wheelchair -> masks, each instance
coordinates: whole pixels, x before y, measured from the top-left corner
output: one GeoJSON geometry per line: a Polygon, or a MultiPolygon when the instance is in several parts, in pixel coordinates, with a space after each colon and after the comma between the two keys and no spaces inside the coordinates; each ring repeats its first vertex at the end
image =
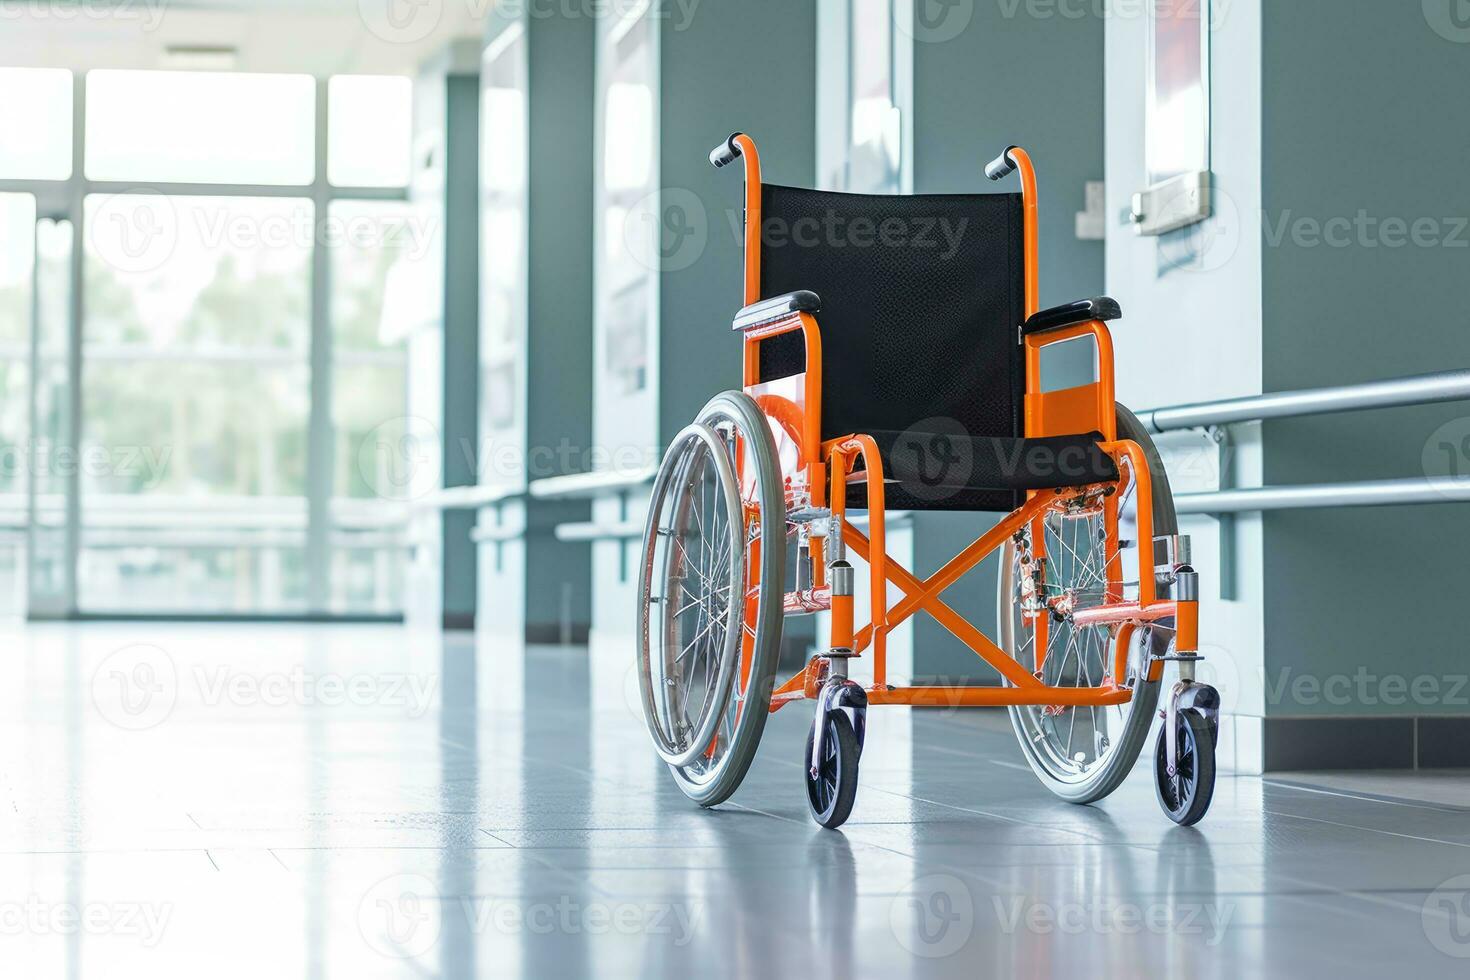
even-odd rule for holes
{"type": "Polygon", "coordinates": [[[1114,399],[1113,355],[1107,323],[1122,313],[1106,296],[1038,310],[1037,189],[1031,157],[1013,145],[985,168],[991,181],[1019,174],[1020,194],[864,196],[764,184],[755,142],[737,132],[709,154],[716,168],[742,161],[744,169],[744,302],[732,325],[743,337],[743,388],[719,394],[670,442],[654,481],[638,569],[638,673],[642,710],[656,751],[687,798],[707,808],[730,798],[752,763],[768,715],[800,700],[816,703],[801,762],[811,814],[822,827],[838,828],[853,810],[869,705],[1005,706],[1027,763],[1058,797],[1080,805],[1100,800],[1121,785],[1145,745],[1156,713],[1163,721],[1152,760],[1156,795],[1167,816],[1184,826],[1202,819],[1213,796],[1219,695],[1197,679],[1199,586],[1159,454],[1138,419],[1114,399]],[[1000,674],[1000,686],[894,685],[887,677],[886,638],[894,628],[921,611],[933,617],[1000,674]],[[886,554],[885,519],[889,510],[997,511],[1006,515],[932,575],[921,579],[886,554]],[[988,637],[945,602],[941,594],[992,552],[1000,557],[996,639],[988,637]],[[784,617],[829,613],[830,642],[786,680],[776,679],[784,617]],[[1093,380],[1050,391],[1042,386],[1042,350],[1071,341],[1092,343],[1093,380]],[[868,623],[857,629],[851,554],[868,565],[868,623]],[[1168,662],[1177,662],[1178,680],[1158,707],[1168,662]],[[868,653],[870,681],[855,680],[851,666],[868,653]]]}

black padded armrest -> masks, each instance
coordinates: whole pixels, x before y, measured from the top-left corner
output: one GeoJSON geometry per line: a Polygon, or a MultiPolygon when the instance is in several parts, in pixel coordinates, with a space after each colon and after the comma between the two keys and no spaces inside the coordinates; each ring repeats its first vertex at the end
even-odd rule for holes
{"type": "Polygon", "coordinates": [[[1028,319],[1022,329],[1023,336],[1031,334],[1058,329],[1092,320],[1108,321],[1120,318],[1122,314],[1119,304],[1110,297],[1103,296],[1073,302],[1038,312],[1028,319]]]}
{"type": "Polygon", "coordinates": [[[800,290],[760,301],[744,308],[738,313],[733,322],[733,330],[744,330],[783,318],[797,312],[814,313],[820,311],[821,303],[819,296],[814,292],[807,290],[800,290]]]}

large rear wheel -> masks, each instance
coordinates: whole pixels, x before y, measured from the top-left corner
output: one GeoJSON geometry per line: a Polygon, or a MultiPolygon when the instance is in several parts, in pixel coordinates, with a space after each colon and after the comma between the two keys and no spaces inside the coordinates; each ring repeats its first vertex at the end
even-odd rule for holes
{"type": "Polygon", "coordinates": [[[755,754],[768,713],[782,628],[786,526],[784,495],[773,440],[766,418],[747,394],[733,391],[716,396],[670,445],[654,483],[643,544],[639,583],[639,680],[644,716],[655,747],[687,797],[706,807],[726,800],[740,784],[755,754]]]}
{"type": "MultiPolygon", "coordinates": [[[[1138,541],[1136,477],[1124,463],[1121,481],[1113,498],[1094,495],[1059,504],[1011,540],[1002,554],[998,600],[1001,648],[1050,686],[1095,687],[1112,678],[1117,625],[1077,625],[1070,617],[1075,610],[1137,597],[1138,547],[1152,549],[1154,543],[1138,541]],[[1116,501],[1119,534],[1110,542],[1106,517],[1110,498],[1116,501]]],[[[1175,636],[1172,619],[1131,631],[1126,677],[1114,679],[1134,692],[1127,703],[1108,707],[1014,706],[1008,710],[1025,758],[1046,786],[1062,799],[1083,805],[1110,795],[1130,772],[1146,740],[1157,707],[1160,684],[1147,679],[1148,661],[1166,653],[1175,636]]],[[[1151,438],[1133,414],[1120,404],[1117,408],[1117,437],[1142,446],[1150,473],[1153,536],[1177,534],[1177,518],[1165,470],[1151,438]]]]}

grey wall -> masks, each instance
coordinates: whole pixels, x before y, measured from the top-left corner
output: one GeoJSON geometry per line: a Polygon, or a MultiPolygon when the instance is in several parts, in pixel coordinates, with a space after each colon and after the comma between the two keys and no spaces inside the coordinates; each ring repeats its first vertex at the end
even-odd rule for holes
{"type": "MultiPolygon", "coordinates": [[[[530,197],[529,264],[529,351],[534,381],[529,387],[528,437],[530,446],[556,446],[563,438],[584,449],[590,442],[592,402],[592,262],[593,126],[595,21],[591,18],[532,18],[528,23],[530,197]]],[[[553,475],[533,465],[532,479],[553,475]]]]}
{"type": "MultiPolygon", "coordinates": [[[[555,452],[562,444],[584,452],[592,443],[592,329],[593,317],[592,254],[593,130],[595,19],[584,17],[528,17],[529,118],[529,284],[527,477],[533,480],[585,469],[576,454],[566,458],[555,452]]],[[[584,635],[590,619],[590,545],[558,542],[551,533],[557,523],[588,519],[587,503],[527,502],[526,631],[535,640],[555,639],[564,617],[569,617],[575,635],[584,635]]]]}
{"type": "MultiPolygon", "coordinates": [[[[1074,214],[1084,208],[1085,181],[1102,179],[1104,126],[1103,79],[1104,24],[1102,18],[1078,10],[1079,16],[1031,16],[1026,4],[978,3],[968,24],[954,38],[913,42],[913,186],[916,193],[1020,192],[1015,177],[997,185],[984,178],[983,166],[1011,144],[1021,145],[1032,155],[1038,174],[1041,307],[1103,293],[1103,242],[1076,239],[1074,214]]],[[[999,676],[936,622],[922,615],[915,620],[915,675],[923,677],[996,680],[999,676]]],[[[929,575],[996,520],[989,515],[927,513],[915,515],[915,573],[929,575]]],[[[993,637],[998,559],[991,557],[944,595],[946,601],[993,637]]],[[[1057,366],[1067,383],[1081,383],[1091,374],[1091,354],[1073,351],[1057,366]]]]}
{"type": "MultiPolygon", "coordinates": [[[[1470,363],[1470,236],[1460,224],[1470,212],[1470,107],[1470,44],[1452,42],[1433,30],[1420,4],[1299,0],[1266,6],[1263,29],[1264,333],[1264,385],[1267,390],[1354,382],[1464,366],[1470,363]],[[1362,231],[1343,227],[1360,214],[1403,224],[1362,231]],[[1341,245],[1318,240],[1311,231],[1336,218],[1341,245]],[[1421,243],[1399,242],[1423,218],[1421,243]]],[[[1304,675],[1323,681],[1337,675],[1457,677],[1466,673],[1464,641],[1454,613],[1463,605],[1465,565],[1461,543],[1470,537],[1470,511],[1460,505],[1287,512],[1266,516],[1265,665],[1268,684],[1304,675]]],[[[1268,484],[1420,476],[1428,443],[1431,472],[1451,472],[1433,434],[1446,421],[1461,474],[1469,463],[1458,443],[1470,432],[1464,403],[1270,423],[1265,428],[1265,478],[1268,484]]],[[[1345,706],[1313,695],[1267,699],[1267,716],[1465,714],[1467,691],[1453,704],[1441,695],[1393,704],[1371,685],[1368,704],[1356,699],[1345,706]]]]}
{"type": "MultiPolygon", "coordinates": [[[[447,115],[446,137],[445,234],[444,375],[443,395],[444,487],[475,485],[476,465],[473,452],[463,449],[477,444],[478,365],[479,227],[478,220],[479,80],[477,75],[450,75],[446,81],[447,115]]],[[[443,619],[446,626],[463,627],[473,625],[476,606],[476,552],[469,536],[475,522],[474,512],[448,510],[443,517],[443,619]]]]}
{"type": "Polygon", "coordinates": [[[967,193],[1020,190],[1014,178],[996,186],[984,178],[982,167],[1012,143],[1029,151],[1038,170],[1042,308],[1097,294],[1103,286],[1103,242],[1076,239],[1073,215],[1084,208],[1084,182],[1103,179],[1104,104],[1103,99],[1104,22],[1085,4],[1076,4],[1078,16],[1064,16],[1050,5],[1035,5],[1038,10],[1051,9],[1051,16],[1030,16],[1025,3],[977,3],[970,23],[951,40],[914,42],[913,121],[914,190],[919,193],[967,193]]]}
{"type": "MultiPolygon", "coordinates": [[[[683,205],[691,191],[705,213],[693,217],[707,229],[707,243],[687,268],[666,267],[660,275],[659,438],[663,445],[717,392],[742,385],[742,341],[729,324],[743,303],[743,184],[739,165],[716,170],[708,161],[709,150],[736,130],[750,134],[759,147],[764,181],[810,187],[815,181],[816,111],[816,0],[743,0],[739,3],[701,3],[685,25],[675,17],[664,22],[660,40],[660,184],[665,194],[664,207],[683,205]]],[[[810,642],[814,624],[810,617],[788,620],[783,643],[793,657],[810,642]]]]}
{"type": "Polygon", "coordinates": [[[713,393],[741,385],[741,338],[729,328],[734,314],[742,306],[743,254],[739,234],[743,187],[738,165],[716,171],[708,162],[709,150],[736,130],[747,132],[758,142],[765,181],[810,186],[815,176],[815,79],[816,21],[814,0],[742,0],[738,3],[701,3],[682,30],[678,18],[665,20],[661,34],[661,183],[668,207],[673,191],[689,191],[702,203],[709,240],[697,260],[684,269],[664,269],[660,284],[660,439],[663,443],[688,423],[713,393]]]}

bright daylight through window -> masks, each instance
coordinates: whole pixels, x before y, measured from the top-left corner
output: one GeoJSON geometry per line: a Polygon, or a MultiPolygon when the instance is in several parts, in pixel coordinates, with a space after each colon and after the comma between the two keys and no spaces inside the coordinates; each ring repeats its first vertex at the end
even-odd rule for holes
{"type": "Polygon", "coordinates": [[[410,168],[412,88],[408,78],[161,71],[93,70],[84,77],[85,123],[82,144],[72,147],[74,76],[62,70],[0,69],[0,89],[29,93],[0,103],[0,177],[35,193],[0,194],[0,450],[0,609],[24,611],[397,614],[406,553],[402,500],[382,492],[356,462],[356,446],[377,428],[406,415],[406,339],[419,306],[410,301],[437,229],[406,202],[410,168]],[[79,374],[72,378],[67,352],[73,311],[81,311],[79,374]],[[76,428],[67,419],[71,383],[82,393],[76,428]],[[80,263],[70,262],[72,223],[80,221],[80,263]],[[26,515],[34,503],[38,532],[26,537],[26,515]],[[79,215],[67,204],[78,187],[84,203],[79,215]],[[56,255],[37,264],[37,241],[56,255]],[[322,126],[328,155],[316,159],[322,126]],[[312,360],[317,349],[332,350],[330,361],[312,360]]]}

